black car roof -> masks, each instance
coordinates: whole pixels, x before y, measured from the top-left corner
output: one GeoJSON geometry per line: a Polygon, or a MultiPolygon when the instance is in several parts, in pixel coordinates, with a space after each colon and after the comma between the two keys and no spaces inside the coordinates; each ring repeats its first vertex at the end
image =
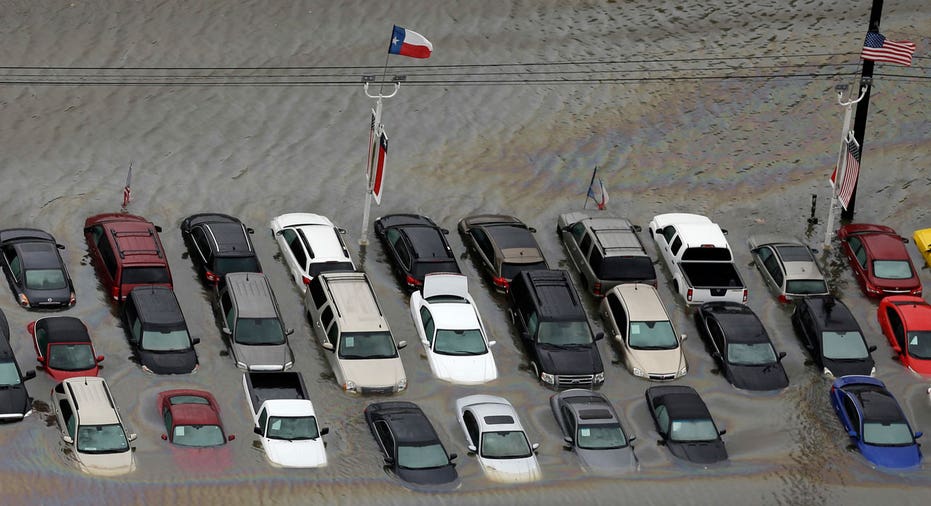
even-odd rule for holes
{"type": "Polygon", "coordinates": [[[836,331],[847,330],[860,330],[858,323],[849,308],[840,301],[832,297],[811,297],[802,299],[802,303],[807,305],[814,318],[816,325],[822,330],[832,330],[836,331]]]}
{"type": "Polygon", "coordinates": [[[41,319],[37,322],[37,332],[39,327],[44,328],[47,333],[47,339],[49,343],[60,342],[90,342],[90,337],[86,327],[80,319],[74,317],[64,316],[58,317],[49,317],[41,319]]]}
{"type": "Polygon", "coordinates": [[[854,395],[857,399],[863,412],[863,417],[864,421],[885,423],[905,421],[905,418],[897,402],[888,391],[878,385],[862,384],[856,384],[845,387],[844,390],[854,395]]]}
{"type": "Polygon", "coordinates": [[[18,242],[40,242],[44,241],[48,242],[55,243],[54,237],[50,234],[40,229],[28,228],[16,228],[0,230],[0,243],[7,242],[11,244],[18,242]]]}
{"type": "Polygon", "coordinates": [[[659,398],[658,403],[666,406],[670,419],[674,420],[691,419],[711,419],[710,413],[706,406],[697,394],[681,392],[683,393],[672,393],[666,394],[659,398]]]}
{"type": "Polygon", "coordinates": [[[217,222],[204,225],[211,231],[218,247],[218,255],[231,255],[253,254],[251,246],[241,223],[235,222],[217,222]]]}
{"type": "Polygon", "coordinates": [[[24,242],[14,244],[14,249],[16,249],[21,258],[22,264],[25,269],[40,269],[51,268],[60,269],[61,265],[57,251],[57,246],[51,242],[24,242]]]}
{"type": "Polygon", "coordinates": [[[410,226],[422,226],[434,227],[438,226],[428,217],[414,214],[393,214],[381,217],[377,220],[384,228],[410,226]]]}
{"type": "Polygon", "coordinates": [[[188,223],[189,226],[193,226],[205,223],[242,223],[236,218],[225,214],[217,213],[199,213],[190,216],[184,220],[188,223]]]}
{"type": "Polygon", "coordinates": [[[173,292],[170,288],[159,286],[141,286],[133,289],[130,294],[140,318],[145,324],[158,325],[175,325],[184,322],[184,317],[179,304],[173,292]]]}
{"type": "Polygon", "coordinates": [[[549,320],[587,320],[586,316],[580,300],[572,285],[568,272],[564,270],[534,270],[520,272],[517,278],[524,278],[527,288],[542,319],[549,320]]]}
{"type": "Polygon", "coordinates": [[[714,315],[714,319],[718,322],[725,334],[728,342],[739,343],[761,343],[770,342],[765,329],[759,319],[750,308],[742,304],[726,302],[715,302],[707,305],[702,309],[714,315]]]}
{"type": "Polygon", "coordinates": [[[448,259],[453,258],[451,253],[447,248],[443,238],[442,232],[435,228],[422,226],[403,227],[403,232],[409,239],[414,251],[415,256],[419,259],[448,259]]]}
{"type": "Polygon", "coordinates": [[[418,444],[438,442],[439,439],[432,425],[417,404],[402,401],[381,403],[375,405],[374,418],[384,420],[388,423],[395,438],[397,444],[418,444]]]}

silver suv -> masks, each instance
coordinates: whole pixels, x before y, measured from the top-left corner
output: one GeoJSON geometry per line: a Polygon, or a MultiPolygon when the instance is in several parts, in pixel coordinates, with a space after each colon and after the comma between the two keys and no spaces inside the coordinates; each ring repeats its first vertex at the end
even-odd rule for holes
{"type": "Polygon", "coordinates": [[[273,291],[265,275],[260,273],[239,272],[227,274],[224,279],[226,285],[219,291],[218,310],[221,322],[221,329],[226,339],[237,367],[252,371],[282,371],[293,367],[293,354],[288,341],[287,336],[293,333],[293,329],[285,329],[273,291]]]}

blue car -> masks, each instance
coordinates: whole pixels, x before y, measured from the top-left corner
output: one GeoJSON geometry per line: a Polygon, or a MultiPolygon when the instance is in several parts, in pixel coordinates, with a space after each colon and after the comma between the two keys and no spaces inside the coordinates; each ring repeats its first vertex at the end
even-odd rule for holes
{"type": "Polygon", "coordinates": [[[841,377],[834,382],[830,391],[831,402],[844,428],[855,442],[862,455],[869,461],[878,466],[889,468],[907,468],[919,466],[922,458],[916,439],[922,436],[922,432],[913,432],[897,401],[880,380],[867,376],[850,375],[841,377]]]}

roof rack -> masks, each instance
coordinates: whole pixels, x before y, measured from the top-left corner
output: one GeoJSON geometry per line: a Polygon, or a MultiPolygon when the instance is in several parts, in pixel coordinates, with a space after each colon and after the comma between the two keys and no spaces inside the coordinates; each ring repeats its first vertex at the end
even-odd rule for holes
{"type": "MultiPolygon", "coordinates": [[[[118,253],[122,260],[128,254],[134,255],[149,254],[154,254],[163,259],[162,251],[158,247],[158,242],[156,238],[155,242],[156,248],[150,249],[125,250],[121,248],[120,241],[116,240],[115,241],[118,253]]],[[[111,227],[110,231],[115,240],[122,237],[155,237],[155,231],[148,227],[143,231],[123,231],[119,232],[111,227]]]]}

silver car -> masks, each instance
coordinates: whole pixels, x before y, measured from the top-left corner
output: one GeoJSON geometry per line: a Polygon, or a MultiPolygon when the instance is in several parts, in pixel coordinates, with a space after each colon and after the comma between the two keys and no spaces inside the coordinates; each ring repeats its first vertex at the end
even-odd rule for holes
{"type": "Polygon", "coordinates": [[[754,261],[769,288],[776,294],[780,302],[787,302],[795,298],[830,294],[822,273],[813,255],[813,250],[806,245],[800,239],[771,234],[751,235],[747,241],[754,261]]]}
{"type": "Polygon", "coordinates": [[[285,330],[273,292],[267,279],[262,273],[239,272],[226,274],[218,299],[218,311],[220,315],[222,331],[228,340],[228,344],[237,367],[253,371],[281,371],[292,368],[294,359],[287,337],[294,329],[285,330]]]}
{"type": "Polygon", "coordinates": [[[595,474],[610,475],[639,470],[639,463],[631,444],[635,437],[626,433],[618,415],[611,403],[603,394],[585,389],[569,389],[550,397],[550,406],[564,437],[567,449],[573,450],[579,457],[587,471],[595,474]]]}

